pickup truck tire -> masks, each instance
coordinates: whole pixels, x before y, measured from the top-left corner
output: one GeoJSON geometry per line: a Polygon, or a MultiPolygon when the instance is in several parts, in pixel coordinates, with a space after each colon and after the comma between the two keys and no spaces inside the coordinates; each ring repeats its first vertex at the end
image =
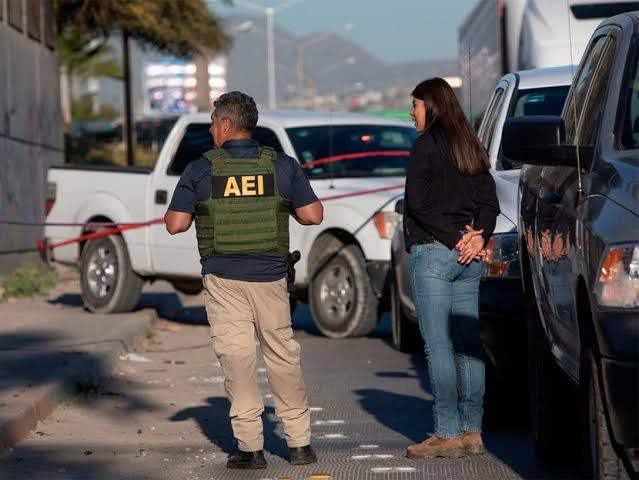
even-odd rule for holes
{"type": "Polygon", "coordinates": [[[321,252],[314,265],[309,286],[309,303],[314,322],[321,333],[330,338],[344,338],[368,335],[378,324],[378,301],[369,278],[364,257],[358,246],[353,244],[344,244],[332,235],[326,235],[319,239],[315,247],[321,252]]]}
{"type": "Polygon", "coordinates": [[[82,252],[80,271],[81,290],[84,306],[89,310],[95,313],[110,313],[127,312],[133,310],[139,301],[144,281],[132,269],[127,247],[123,239],[119,234],[88,241],[82,252]]]}
{"type": "Polygon", "coordinates": [[[531,432],[537,455],[544,461],[552,463],[566,457],[567,453],[574,454],[578,447],[570,446],[571,442],[566,440],[566,432],[578,432],[578,415],[574,415],[575,405],[570,405],[570,400],[575,399],[578,403],[578,398],[572,393],[550,350],[544,329],[541,323],[534,295],[530,291],[526,296],[526,317],[528,328],[528,376],[529,380],[531,432]],[[574,419],[574,426],[570,421],[574,419]]]}
{"type": "Polygon", "coordinates": [[[594,356],[591,352],[589,356],[589,365],[585,366],[589,377],[583,388],[587,389],[588,401],[588,413],[590,445],[590,456],[592,475],[593,480],[628,480],[629,477],[621,460],[613,448],[605,416],[600,387],[598,369],[594,356]]]}
{"type": "Polygon", "coordinates": [[[391,281],[391,314],[392,336],[393,347],[403,352],[408,353],[417,351],[423,348],[423,340],[417,323],[412,321],[404,312],[402,307],[396,279],[394,274],[391,281]]]}

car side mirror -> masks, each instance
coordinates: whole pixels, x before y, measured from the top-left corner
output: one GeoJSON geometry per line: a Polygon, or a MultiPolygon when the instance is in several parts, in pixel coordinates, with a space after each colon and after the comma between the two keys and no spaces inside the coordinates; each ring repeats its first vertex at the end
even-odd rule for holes
{"type": "Polygon", "coordinates": [[[400,199],[396,202],[395,207],[395,212],[399,214],[403,215],[404,211],[404,200],[402,199],[400,199]]]}
{"type": "Polygon", "coordinates": [[[585,146],[565,145],[565,127],[563,119],[557,116],[531,116],[512,118],[506,121],[503,130],[502,139],[503,155],[508,161],[541,166],[562,166],[577,167],[579,157],[582,168],[590,165],[594,151],[593,146],[585,146]]]}

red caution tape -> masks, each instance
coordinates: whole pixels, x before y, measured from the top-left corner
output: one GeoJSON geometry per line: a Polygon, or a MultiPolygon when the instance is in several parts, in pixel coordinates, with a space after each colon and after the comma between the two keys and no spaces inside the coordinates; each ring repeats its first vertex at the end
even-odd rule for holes
{"type": "MultiPolygon", "coordinates": [[[[38,240],[36,243],[37,248],[42,251],[48,249],[52,249],[63,246],[84,241],[105,237],[111,235],[120,233],[124,231],[145,227],[151,225],[163,223],[163,218],[158,218],[151,221],[135,224],[120,224],[121,226],[106,229],[88,233],[62,241],[49,244],[42,240],[38,240]]],[[[95,223],[92,225],[100,225],[99,223],[95,223]]],[[[108,225],[118,225],[116,224],[105,224],[108,225]]]]}
{"type": "Polygon", "coordinates": [[[364,152],[335,155],[304,163],[302,167],[307,169],[309,168],[313,168],[319,165],[334,163],[335,162],[368,158],[373,157],[386,157],[409,156],[410,152],[406,150],[386,150],[388,151],[364,152]]]}
{"type": "MultiPolygon", "coordinates": [[[[91,232],[55,243],[48,243],[44,240],[38,240],[35,245],[41,252],[79,242],[105,237],[127,231],[163,223],[163,218],[157,218],[146,222],[126,223],[102,222],[86,222],[82,223],[68,222],[38,222],[0,219],[0,224],[26,226],[70,227],[79,226],[86,228],[100,228],[101,230],[91,232]]],[[[302,168],[307,169],[336,162],[377,157],[407,156],[411,153],[406,150],[388,150],[384,151],[361,152],[336,155],[322,158],[303,164],[302,168]]],[[[404,183],[399,183],[390,186],[326,196],[318,200],[327,201],[359,196],[404,188],[404,183]]]]}

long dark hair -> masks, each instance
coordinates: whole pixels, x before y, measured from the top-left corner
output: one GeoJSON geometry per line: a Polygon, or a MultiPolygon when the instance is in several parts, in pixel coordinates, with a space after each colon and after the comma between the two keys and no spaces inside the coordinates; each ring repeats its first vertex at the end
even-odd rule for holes
{"type": "Polygon", "coordinates": [[[452,150],[453,160],[458,171],[464,175],[476,175],[488,171],[490,167],[490,162],[486,151],[468,122],[453,90],[447,82],[440,78],[431,78],[420,83],[412,92],[412,96],[425,102],[426,110],[426,122],[427,128],[435,124],[439,125],[445,132],[452,150]]]}

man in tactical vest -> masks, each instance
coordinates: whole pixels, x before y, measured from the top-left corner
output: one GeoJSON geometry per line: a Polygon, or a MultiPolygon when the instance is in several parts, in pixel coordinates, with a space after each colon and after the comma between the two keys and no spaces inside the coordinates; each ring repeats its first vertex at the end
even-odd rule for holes
{"type": "Polygon", "coordinates": [[[310,445],[310,412],[300,364],[300,346],[293,338],[286,278],[288,267],[289,237],[289,217],[293,216],[302,225],[319,225],[323,219],[323,208],[313,191],[306,175],[295,159],[258,144],[251,136],[258,119],[257,106],[252,98],[240,92],[223,94],[215,103],[210,131],[216,148],[188,165],[180,179],[165,217],[166,229],[172,234],[186,232],[194,218],[204,280],[206,307],[214,349],[225,375],[225,387],[230,404],[231,424],[240,452],[228,458],[227,468],[256,469],[267,467],[263,451],[263,399],[257,384],[256,337],[260,343],[277,415],[281,418],[290,452],[290,462],[296,466],[318,461],[310,445]]]}

